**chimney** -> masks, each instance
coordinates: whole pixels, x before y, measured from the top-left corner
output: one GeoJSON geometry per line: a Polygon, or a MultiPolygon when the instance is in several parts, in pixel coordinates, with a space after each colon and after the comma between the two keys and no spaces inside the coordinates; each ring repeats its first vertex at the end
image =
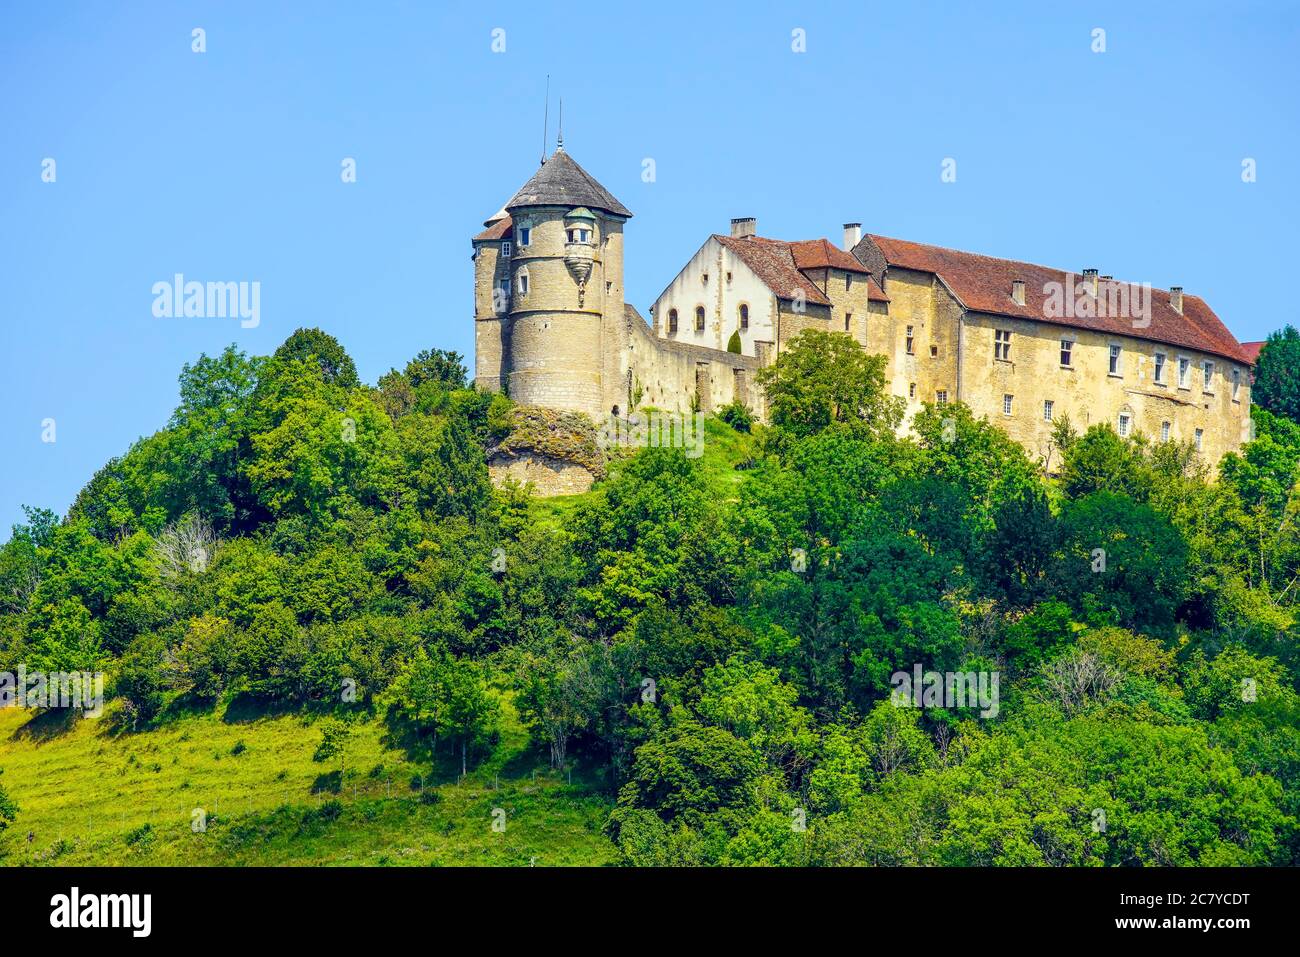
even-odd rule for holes
{"type": "Polygon", "coordinates": [[[1019,305],[1025,305],[1025,281],[1018,279],[1013,281],[1012,288],[1012,298],[1015,303],[1019,305]]]}
{"type": "Polygon", "coordinates": [[[1180,314],[1183,312],[1183,287],[1179,286],[1174,286],[1169,289],[1170,299],[1170,304],[1174,311],[1180,314]]]}
{"type": "Polygon", "coordinates": [[[734,238],[746,238],[756,236],[756,218],[752,217],[731,218],[731,228],[730,235],[734,238]]]}
{"type": "Polygon", "coordinates": [[[861,240],[861,223],[847,223],[843,225],[844,234],[843,245],[845,250],[852,251],[861,240]]]}
{"type": "Polygon", "coordinates": [[[1089,288],[1092,295],[1096,296],[1098,292],[1098,269],[1094,268],[1085,268],[1083,271],[1083,278],[1084,282],[1089,288]]]}

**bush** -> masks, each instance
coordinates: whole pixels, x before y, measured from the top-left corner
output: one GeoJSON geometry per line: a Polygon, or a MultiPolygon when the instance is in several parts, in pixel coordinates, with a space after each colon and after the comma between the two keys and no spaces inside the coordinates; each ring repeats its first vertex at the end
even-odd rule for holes
{"type": "Polygon", "coordinates": [[[745,433],[751,432],[753,421],[753,415],[749,408],[739,401],[734,401],[729,404],[720,408],[717,413],[720,420],[738,432],[745,433]]]}

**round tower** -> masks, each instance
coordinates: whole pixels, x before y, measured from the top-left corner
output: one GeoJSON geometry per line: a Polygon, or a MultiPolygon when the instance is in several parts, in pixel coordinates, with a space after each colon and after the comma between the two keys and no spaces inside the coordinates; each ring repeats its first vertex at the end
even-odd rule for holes
{"type": "Polygon", "coordinates": [[[585,412],[599,421],[621,402],[625,388],[609,359],[621,354],[624,319],[622,260],[622,230],[631,213],[559,147],[506,205],[512,224],[513,241],[508,266],[510,288],[505,336],[508,340],[505,386],[511,398],[520,403],[585,412]]]}

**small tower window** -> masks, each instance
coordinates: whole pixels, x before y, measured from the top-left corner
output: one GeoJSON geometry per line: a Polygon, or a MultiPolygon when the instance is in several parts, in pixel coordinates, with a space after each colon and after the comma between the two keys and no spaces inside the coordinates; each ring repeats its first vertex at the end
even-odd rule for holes
{"type": "Polygon", "coordinates": [[[526,269],[521,269],[517,275],[517,289],[520,296],[527,296],[529,292],[529,276],[526,269]]]}
{"type": "Polygon", "coordinates": [[[530,245],[531,228],[527,227],[520,227],[517,231],[517,239],[519,247],[526,247],[530,245]]]}
{"type": "Polygon", "coordinates": [[[705,327],[705,310],[703,306],[697,306],[695,312],[695,329],[698,333],[704,331],[705,327]]]}
{"type": "Polygon", "coordinates": [[[741,329],[748,329],[749,325],[749,308],[747,304],[741,304],[739,307],[739,323],[741,329]]]}
{"type": "Polygon", "coordinates": [[[589,243],[591,240],[591,233],[590,229],[583,227],[572,227],[567,230],[568,242],[573,243],[589,243]]]}
{"type": "Polygon", "coordinates": [[[678,330],[678,311],[675,309],[670,309],[668,317],[668,330],[669,334],[675,334],[678,330]]]}
{"type": "Polygon", "coordinates": [[[914,326],[906,325],[905,350],[908,355],[914,354],[914,326]]]}

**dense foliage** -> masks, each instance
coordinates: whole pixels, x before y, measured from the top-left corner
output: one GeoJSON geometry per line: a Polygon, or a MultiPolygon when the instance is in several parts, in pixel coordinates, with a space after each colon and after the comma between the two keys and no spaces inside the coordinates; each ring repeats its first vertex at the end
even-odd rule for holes
{"type": "MultiPolygon", "coordinates": [[[[517,709],[556,768],[579,761],[598,772],[616,805],[606,830],[631,864],[894,864],[1071,865],[1300,863],[1300,704],[1297,700],[1300,425],[1256,408],[1257,437],[1212,474],[1189,446],[1061,428],[1053,478],[1019,446],[960,404],[925,408],[899,439],[900,403],[886,391],[882,364],[841,336],[806,334],[760,377],[771,400],[771,427],[735,407],[709,426],[745,442],[750,454],[720,470],[677,449],[649,448],[618,460],[594,491],[558,511],[540,507],[519,487],[492,490],[484,453],[503,437],[509,401],[467,388],[459,355],[429,351],[365,387],[340,344],[318,330],[300,330],[269,359],[230,350],[185,367],[172,421],[97,472],[63,520],[33,508],[0,551],[0,670],[107,670],[125,730],[167,722],[179,710],[240,698],[326,712],[317,759],[347,775],[348,718],[378,712],[413,752],[470,766],[491,747],[503,705],[517,709]],[[920,670],[995,680],[990,701],[900,698],[898,676],[920,670]]],[[[0,828],[16,813],[0,789],[0,828]]]]}

